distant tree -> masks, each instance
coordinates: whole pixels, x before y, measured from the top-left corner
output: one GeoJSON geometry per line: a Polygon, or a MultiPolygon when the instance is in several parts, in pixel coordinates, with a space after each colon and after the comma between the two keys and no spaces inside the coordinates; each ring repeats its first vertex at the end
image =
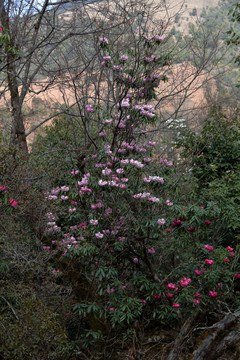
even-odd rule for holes
{"type": "MultiPolygon", "coordinates": [[[[88,13],[91,9],[80,0],[71,1],[61,0],[56,2],[49,0],[45,0],[41,2],[36,0],[30,1],[6,0],[1,2],[0,11],[1,38],[5,37],[5,42],[2,43],[2,62],[0,70],[2,86],[10,93],[12,117],[12,122],[10,142],[10,146],[16,146],[27,155],[28,151],[26,139],[27,135],[24,122],[23,107],[27,94],[34,93],[33,85],[38,84],[37,94],[45,91],[55,85],[58,80],[59,75],[65,71],[56,56],[65,51],[65,56],[72,56],[74,49],[69,49],[66,45],[70,38],[76,39],[81,38],[94,33],[103,33],[110,28],[102,24],[101,28],[96,26],[96,21],[102,10],[98,9],[97,14],[91,18],[88,13]],[[77,22],[73,19],[69,22],[60,16],[64,10],[65,5],[69,11],[69,5],[81,14],[81,22],[77,22]],[[48,81],[42,83],[38,81],[41,76],[48,77],[48,81]],[[9,49],[16,49],[16,51],[9,51],[9,49]]],[[[117,16],[114,26],[126,23],[130,18],[126,13],[124,17],[117,16]]],[[[89,64],[82,64],[81,71],[85,71],[89,64]]],[[[114,12],[110,15],[113,16],[114,12]]]]}
{"type": "Polygon", "coordinates": [[[198,9],[194,8],[193,7],[192,12],[188,13],[192,16],[197,16],[197,10],[198,9]]]}

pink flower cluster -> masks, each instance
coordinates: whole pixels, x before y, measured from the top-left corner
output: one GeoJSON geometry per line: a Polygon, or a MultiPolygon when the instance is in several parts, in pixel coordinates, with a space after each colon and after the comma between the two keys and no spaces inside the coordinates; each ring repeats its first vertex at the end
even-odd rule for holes
{"type": "Polygon", "coordinates": [[[149,249],[148,248],[148,253],[153,254],[155,254],[155,248],[153,247],[149,249]]]}
{"type": "Polygon", "coordinates": [[[192,280],[189,278],[187,279],[185,276],[184,278],[180,280],[180,285],[185,287],[189,285],[190,284],[192,280]]]}
{"type": "Polygon", "coordinates": [[[84,175],[81,180],[82,181],[78,181],[77,183],[77,186],[88,185],[89,177],[90,177],[90,173],[88,173],[84,174],[84,175]]]}
{"type": "Polygon", "coordinates": [[[112,69],[114,70],[123,71],[123,68],[119,65],[113,65],[112,69]]]}
{"type": "Polygon", "coordinates": [[[155,181],[161,184],[165,183],[164,182],[164,179],[162,177],[156,176],[147,176],[149,177],[145,177],[144,176],[143,181],[149,183],[152,181],[155,181]]]}
{"type": "Polygon", "coordinates": [[[71,175],[75,175],[79,174],[79,170],[74,170],[74,168],[71,172],[71,175]]]}
{"type": "Polygon", "coordinates": [[[138,111],[139,111],[140,115],[141,115],[145,116],[149,118],[152,118],[156,115],[153,113],[155,110],[155,108],[151,105],[135,105],[133,108],[138,111]]]}
{"type": "Polygon", "coordinates": [[[89,113],[93,112],[94,110],[92,106],[92,105],[87,104],[86,107],[86,111],[89,113]]]}
{"type": "Polygon", "coordinates": [[[151,57],[146,57],[144,58],[145,62],[151,63],[159,60],[158,59],[156,56],[152,55],[151,57]]]}
{"type": "Polygon", "coordinates": [[[128,56],[126,55],[121,55],[120,60],[123,61],[127,61],[128,60],[128,56]]]}
{"type": "Polygon", "coordinates": [[[91,204],[91,209],[95,210],[96,209],[101,209],[103,206],[103,204],[101,200],[96,200],[96,204],[91,204]]]}
{"type": "Polygon", "coordinates": [[[179,218],[176,219],[176,217],[171,224],[172,226],[177,227],[175,226],[180,226],[182,223],[181,219],[179,218]]]}
{"type": "Polygon", "coordinates": [[[98,220],[91,219],[89,222],[91,225],[98,225],[98,220]]]}
{"type": "Polygon", "coordinates": [[[154,40],[158,42],[163,42],[164,40],[164,36],[161,36],[157,34],[153,36],[144,36],[145,41],[150,42],[152,42],[154,40]]]}
{"type": "Polygon", "coordinates": [[[204,244],[204,248],[209,251],[213,251],[214,249],[214,247],[210,245],[206,244],[205,246],[204,244]]]}
{"type": "Polygon", "coordinates": [[[133,195],[134,199],[142,199],[146,198],[150,196],[150,193],[144,192],[145,193],[141,193],[133,195]]]}
{"type": "Polygon", "coordinates": [[[49,232],[60,232],[61,230],[62,229],[58,226],[57,226],[55,221],[51,221],[47,223],[47,227],[46,231],[49,232]]]}
{"type": "Polygon", "coordinates": [[[166,166],[171,167],[173,164],[173,162],[171,161],[166,160],[168,159],[162,159],[161,157],[160,162],[160,163],[164,163],[166,166]]]}
{"type": "Polygon", "coordinates": [[[161,200],[159,198],[151,196],[152,197],[148,197],[148,201],[153,202],[158,202],[161,200]]]}
{"type": "Polygon", "coordinates": [[[16,200],[12,199],[10,199],[8,203],[10,207],[15,208],[17,207],[18,203],[16,200]]]}
{"type": "Polygon", "coordinates": [[[99,39],[99,43],[102,44],[109,44],[109,42],[107,38],[105,37],[100,37],[99,39]]]}
{"type": "Polygon", "coordinates": [[[169,206],[173,206],[173,204],[174,203],[170,202],[170,200],[166,200],[166,204],[169,206]]]}

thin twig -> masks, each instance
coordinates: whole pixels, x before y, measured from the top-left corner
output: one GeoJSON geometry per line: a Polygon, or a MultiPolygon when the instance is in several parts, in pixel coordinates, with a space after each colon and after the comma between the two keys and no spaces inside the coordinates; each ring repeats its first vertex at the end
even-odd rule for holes
{"type": "Polygon", "coordinates": [[[12,311],[17,320],[19,320],[19,318],[16,313],[12,306],[11,305],[7,300],[7,299],[2,296],[0,297],[5,301],[12,311]]]}

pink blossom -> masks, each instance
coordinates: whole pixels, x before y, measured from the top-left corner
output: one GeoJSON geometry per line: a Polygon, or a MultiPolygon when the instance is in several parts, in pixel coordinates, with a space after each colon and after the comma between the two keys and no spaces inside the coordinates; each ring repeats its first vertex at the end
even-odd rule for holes
{"type": "Polygon", "coordinates": [[[85,187],[81,187],[81,188],[79,192],[80,195],[82,195],[86,192],[90,192],[91,194],[92,190],[86,186],[85,187]]]}
{"type": "Polygon", "coordinates": [[[168,288],[173,289],[177,288],[176,287],[176,285],[172,283],[168,283],[167,287],[168,285],[168,288]]]}
{"type": "Polygon", "coordinates": [[[98,220],[91,219],[89,222],[91,225],[97,225],[98,224],[98,220]]]}
{"type": "Polygon", "coordinates": [[[139,260],[136,256],[133,260],[134,263],[138,263],[139,261],[139,260]]]}
{"type": "Polygon", "coordinates": [[[112,69],[115,70],[123,71],[123,68],[121,66],[117,65],[113,65],[112,69]]]}
{"type": "Polygon", "coordinates": [[[200,301],[199,299],[194,299],[195,304],[198,305],[199,305],[200,301]]]}
{"type": "Polygon", "coordinates": [[[111,56],[109,55],[105,55],[107,56],[103,56],[103,60],[106,61],[107,61],[111,60],[111,56]]]}
{"type": "Polygon", "coordinates": [[[126,98],[122,100],[121,105],[122,108],[129,108],[130,106],[129,100],[130,99],[126,98]]]}
{"type": "Polygon", "coordinates": [[[60,270],[54,270],[53,269],[52,274],[56,274],[60,272],[60,270]]]}
{"type": "Polygon", "coordinates": [[[167,231],[165,232],[169,232],[170,233],[172,231],[171,228],[169,228],[165,230],[167,231]]]}
{"type": "Polygon", "coordinates": [[[76,210],[76,208],[71,208],[67,211],[69,211],[69,213],[75,212],[76,210]]]}
{"type": "Polygon", "coordinates": [[[120,288],[123,290],[127,289],[126,288],[126,285],[124,285],[120,288]]]}
{"type": "Polygon", "coordinates": [[[171,298],[175,295],[171,293],[166,293],[166,297],[171,298]]]}
{"type": "Polygon", "coordinates": [[[114,288],[110,288],[112,289],[106,291],[108,294],[113,293],[115,291],[114,288]]]}
{"type": "Polygon", "coordinates": [[[176,219],[176,217],[171,224],[173,226],[177,226],[181,225],[182,222],[180,218],[176,219]]]}
{"type": "Polygon", "coordinates": [[[109,42],[107,38],[105,37],[100,37],[99,39],[99,43],[102,44],[108,44],[109,42]]]}
{"type": "Polygon", "coordinates": [[[105,214],[106,216],[110,216],[111,215],[113,211],[112,212],[112,207],[111,209],[110,207],[106,209],[105,214]]]}
{"type": "Polygon", "coordinates": [[[99,186],[104,186],[108,184],[108,182],[107,181],[99,180],[98,183],[99,186]]]}
{"type": "Polygon", "coordinates": [[[189,227],[186,229],[190,232],[193,232],[195,229],[195,227],[193,226],[189,227]]]}
{"type": "Polygon", "coordinates": [[[207,220],[205,220],[204,223],[208,225],[212,224],[211,223],[211,221],[207,220]]]}
{"type": "Polygon", "coordinates": [[[225,256],[224,261],[227,263],[229,263],[230,260],[226,257],[225,256]]]}
{"type": "Polygon", "coordinates": [[[218,295],[217,291],[216,293],[215,290],[211,291],[209,291],[209,295],[212,297],[217,297],[218,295]]]}
{"type": "Polygon", "coordinates": [[[102,239],[104,235],[105,234],[103,234],[99,232],[95,234],[95,237],[98,239],[102,239]]]}
{"type": "Polygon", "coordinates": [[[102,208],[103,206],[103,205],[102,201],[98,200],[96,200],[97,204],[98,209],[99,208],[102,208]]]}
{"type": "Polygon", "coordinates": [[[60,200],[67,200],[68,198],[68,196],[61,195],[63,196],[59,197],[62,199],[60,200]]]}
{"type": "Polygon", "coordinates": [[[212,265],[214,261],[214,260],[205,259],[206,266],[207,265],[212,265]]]}
{"type": "Polygon", "coordinates": [[[155,197],[150,197],[149,196],[148,201],[154,202],[158,202],[161,200],[159,198],[155,197]]]}
{"type": "Polygon", "coordinates": [[[126,239],[126,237],[118,237],[118,239],[120,242],[124,242],[126,239]]]}
{"type": "Polygon", "coordinates": [[[194,270],[195,274],[198,276],[202,275],[204,273],[200,270],[196,270],[198,269],[194,270]]]}
{"type": "Polygon", "coordinates": [[[90,113],[94,111],[93,107],[91,106],[93,105],[88,105],[87,103],[86,107],[86,111],[90,113]]]}
{"type": "Polygon", "coordinates": [[[213,251],[214,247],[210,245],[206,244],[205,246],[204,244],[204,248],[208,250],[209,251],[213,251]]]}
{"type": "MultiPolygon", "coordinates": [[[[4,186],[0,186],[0,191],[7,191],[8,190],[7,187],[4,186]]],[[[1,28],[0,28],[1,29],[1,28]]],[[[1,31],[1,30],[0,30],[1,31]]]]}
{"type": "Polygon", "coordinates": [[[158,300],[161,299],[161,295],[154,293],[154,298],[158,300]]]}
{"type": "Polygon", "coordinates": [[[71,175],[75,175],[79,174],[79,170],[72,170],[71,173],[71,175]]]}
{"type": "Polygon", "coordinates": [[[225,248],[227,249],[227,250],[231,252],[234,250],[234,249],[229,246],[225,248]]]}
{"type": "Polygon", "coordinates": [[[99,137],[103,137],[107,135],[105,131],[101,132],[99,132],[98,135],[99,137]]]}
{"type": "Polygon", "coordinates": [[[117,308],[111,307],[110,306],[109,311],[117,311],[117,308]]]}
{"type": "Polygon", "coordinates": [[[121,165],[124,165],[129,164],[129,159],[123,159],[120,161],[121,165]]]}
{"type": "Polygon", "coordinates": [[[60,188],[56,188],[58,189],[53,189],[51,190],[51,194],[55,195],[59,195],[58,194],[60,190],[60,188]]]}
{"type": "Polygon", "coordinates": [[[166,200],[166,204],[169,206],[173,206],[173,203],[168,200],[166,200]]]}
{"type": "Polygon", "coordinates": [[[157,223],[160,225],[164,225],[166,222],[167,221],[163,218],[159,219],[158,218],[157,223]]]}
{"type": "Polygon", "coordinates": [[[8,203],[9,203],[10,207],[15,208],[17,208],[15,207],[19,204],[18,203],[16,200],[12,199],[10,199],[8,203]]]}
{"type": "Polygon", "coordinates": [[[181,306],[178,304],[173,304],[172,307],[175,308],[179,308],[181,306]]]}
{"type": "Polygon", "coordinates": [[[194,296],[195,298],[199,298],[201,295],[198,291],[194,296]]]}
{"type": "Polygon", "coordinates": [[[187,286],[191,283],[191,279],[189,277],[188,280],[185,276],[184,278],[180,280],[180,285],[183,286],[187,286]]]}
{"type": "Polygon", "coordinates": [[[164,40],[164,36],[154,35],[154,39],[157,41],[159,41],[163,42],[164,40]]]}
{"type": "Polygon", "coordinates": [[[235,279],[240,279],[240,273],[235,273],[234,276],[235,279]]]}
{"type": "Polygon", "coordinates": [[[142,303],[146,304],[148,302],[146,300],[142,299],[140,299],[140,303],[142,303]]]}
{"type": "Polygon", "coordinates": [[[125,61],[129,60],[128,59],[128,56],[126,55],[122,55],[120,58],[120,60],[125,61]]]}
{"type": "Polygon", "coordinates": [[[112,172],[112,170],[108,168],[104,168],[106,169],[102,170],[102,174],[105,176],[109,176],[112,172]]]}
{"type": "Polygon", "coordinates": [[[155,250],[152,246],[152,248],[148,249],[148,253],[153,254],[155,254],[155,250]]]}

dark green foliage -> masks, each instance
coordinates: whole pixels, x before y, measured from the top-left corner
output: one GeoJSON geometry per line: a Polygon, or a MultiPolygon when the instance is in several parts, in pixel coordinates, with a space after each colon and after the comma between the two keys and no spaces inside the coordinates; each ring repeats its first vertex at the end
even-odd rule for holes
{"type": "Polygon", "coordinates": [[[191,173],[195,179],[197,187],[196,194],[203,202],[208,201],[213,201],[220,210],[219,219],[219,229],[222,239],[222,243],[230,242],[233,244],[238,242],[240,230],[239,222],[240,212],[240,140],[239,114],[238,113],[230,118],[222,113],[220,109],[214,109],[206,121],[200,134],[197,134],[190,131],[186,133],[184,138],[177,144],[184,147],[183,156],[188,159],[192,158],[191,173]]]}

